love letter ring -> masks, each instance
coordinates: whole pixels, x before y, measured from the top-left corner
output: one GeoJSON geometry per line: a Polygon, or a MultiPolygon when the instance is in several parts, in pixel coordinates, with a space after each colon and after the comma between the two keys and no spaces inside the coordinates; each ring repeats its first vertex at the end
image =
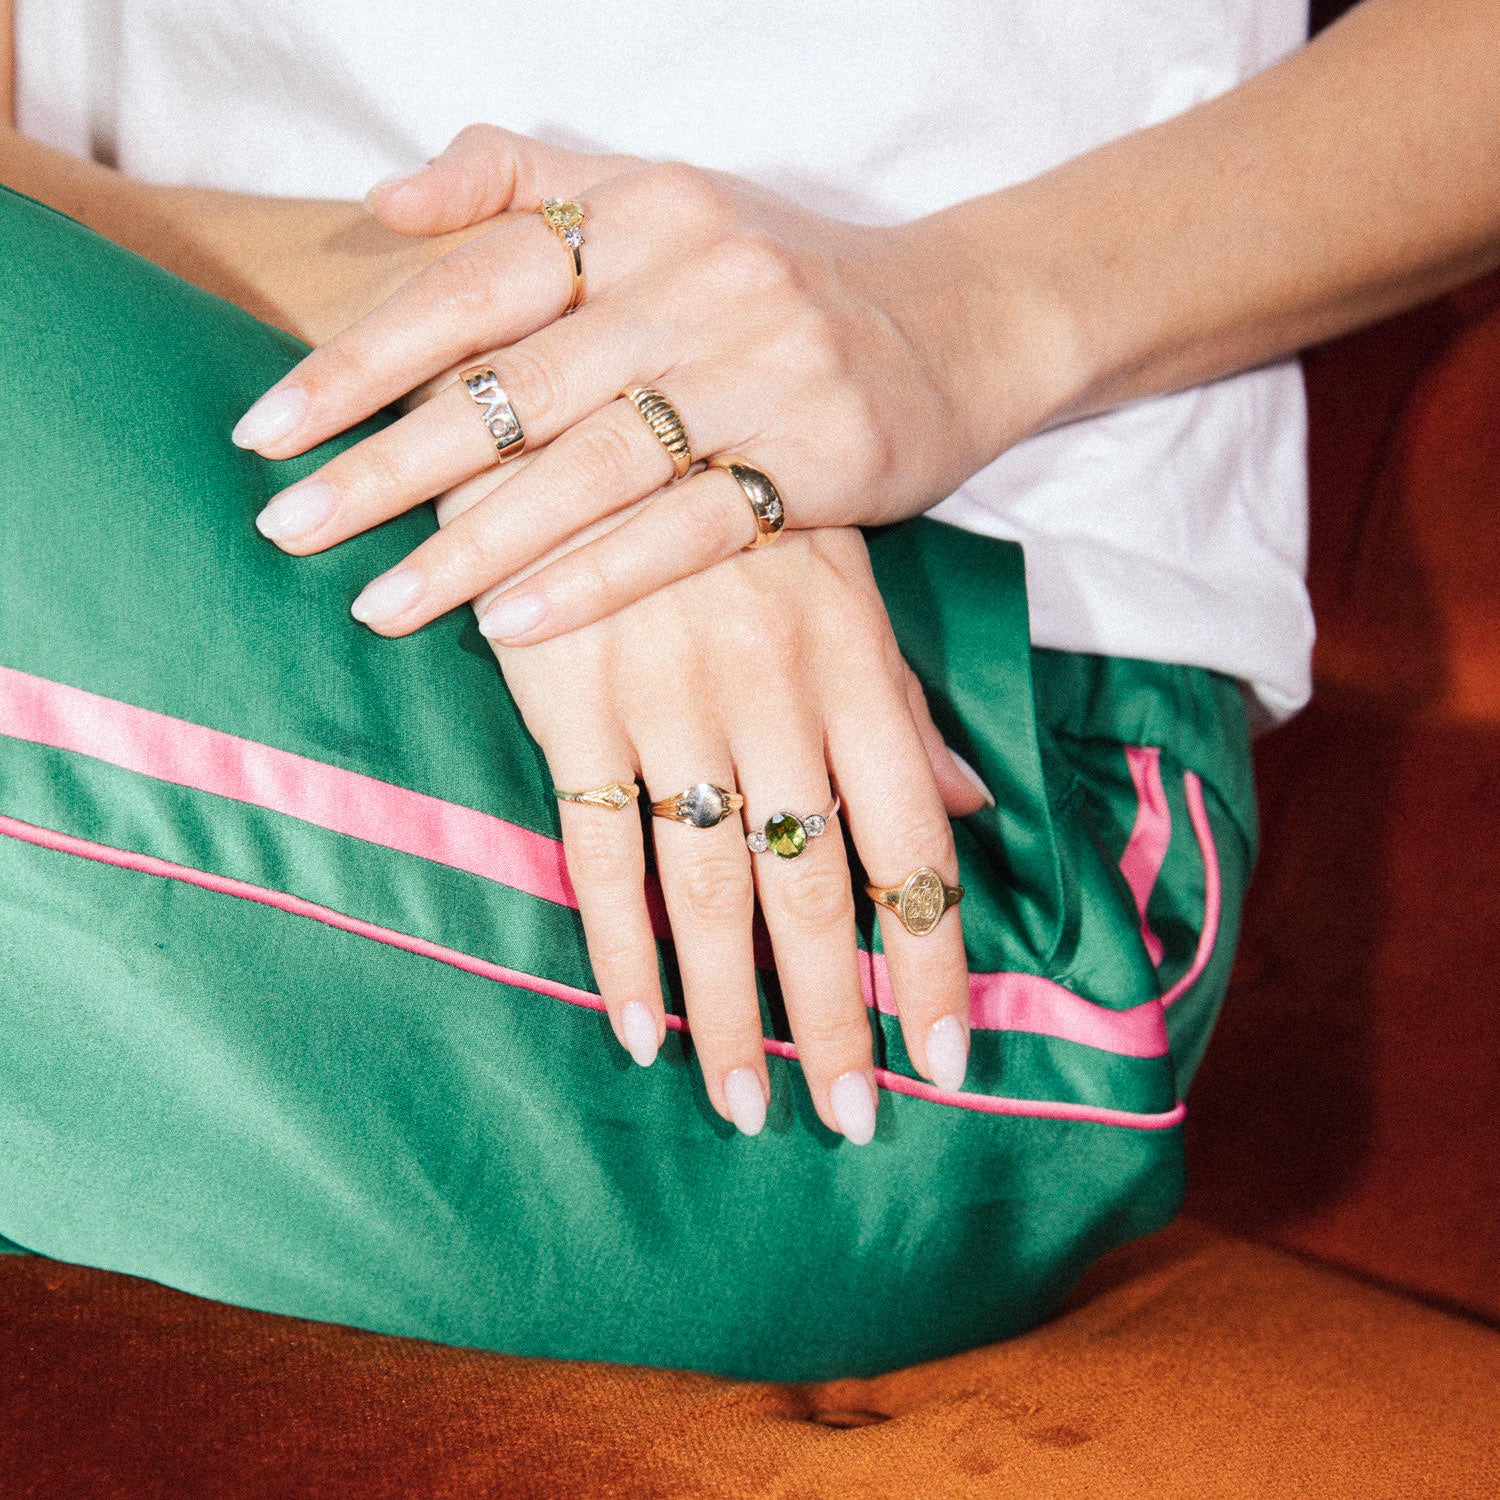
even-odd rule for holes
{"type": "Polygon", "coordinates": [[[571,296],[563,314],[571,313],[581,303],[584,293],[584,276],[581,253],[584,241],[581,227],[586,218],[584,208],[575,201],[545,198],[537,211],[570,253],[573,278],[571,296]]]}
{"type": "Polygon", "coordinates": [[[483,366],[475,366],[463,372],[460,377],[470,397],[482,410],[482,420],[493,441],[501,464],[518,456],[525,450],[526,440],[519,418],[501,386],[494,370],[483,366]]]}
{"type": "Polygon", "coordinates": [[[693,462],[691,448],[681,416],[671,402],[653,387],[630,387],[624,394],[663,447],[672,463],[675,477],[680,479],[687,473],[693,462]]]}
{"type": "Polygon", "coordinates": [[[652,815],[701,829],[712,828],[743,807],[744,799],[742,795],[706,782],[700,782],[682,792],[651,803],[652,815]]]}
{"type": "Polygon", "coordinates": [[[964,894],[963,887],[949,887],[931,867],[920,867],[908,875],[900,886],[889,888],[868,885],[865,890],[873,901],[896,915],[908,932],[917,937],[924,936],[934,930],[949,909],[958,905],[964,894]]]}
{"type": "Polygon", "coordinates": [[[746,835],[746,844],[753,853],[772,852],[783,858],[791,859],[801,854],[809,841],[824,834],[828,821],[839,811],[840,801],[836,796],[832,806],[825,814],[801,816],[788,812],[779,812],[766,822],[762,829],[746,835]]]}
{"type": "Polygon", "coordinates": [[[767,474],[751,465],[740,455],[718,455],[708,461],[708,467],[723,469],[735,480],[749,504],[756,528],[756,535],[744,550],[752,550],[773,541],[782,529],[785,519],[784,507],[777,487],[767,474]]]}
{"type": "Polygon", "coordinates": [[[639,787],[633,783],[628,784],[616,782],[594,789],[572,792],[554,788],[554,795],[560,800],[616,811],[622,810],[639,796],[639,787]]]}

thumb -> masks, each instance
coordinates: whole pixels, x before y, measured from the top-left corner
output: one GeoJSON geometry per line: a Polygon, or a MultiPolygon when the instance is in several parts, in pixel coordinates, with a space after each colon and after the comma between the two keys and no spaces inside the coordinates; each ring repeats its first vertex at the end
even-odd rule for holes
{"type": "Polygon", "coordinates": [[[939,793],[950,816],[964,816],[995,805],[995,798],[973,767],[948,747],[931,716],[922,686],[909,667],[904,667],[907,695],[914,723],[928,757],[939,793]]]}

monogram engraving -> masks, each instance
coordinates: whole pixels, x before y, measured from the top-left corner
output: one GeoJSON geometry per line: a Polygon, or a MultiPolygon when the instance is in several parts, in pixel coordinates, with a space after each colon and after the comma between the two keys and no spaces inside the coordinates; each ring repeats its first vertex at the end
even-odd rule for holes
{"type": "Polygon", "coordinates": [[[942,917],[947,905],[944,884],[935,871],[925,867],[916,871],[908,878],[898,900],[898,912],[904,924],[913,935],[920,936],[930,932],[942,917]]]}

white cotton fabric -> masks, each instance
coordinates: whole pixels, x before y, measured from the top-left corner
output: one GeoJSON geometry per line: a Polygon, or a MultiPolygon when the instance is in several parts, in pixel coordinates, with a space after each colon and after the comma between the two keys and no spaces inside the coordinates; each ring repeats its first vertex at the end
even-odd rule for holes
{"type": "MultiPolygon", "coordinates": [[[[25,133],[148,179],[272,194],[361,196],[380,177],[419,166],[469,121],[486,120],[572,148],[625,151],[738,172],[836,216],[872,223],[896,223],[1032,176],[1086,149],[1217,95],[1295,48],[1305,36],[1305,0],[774,0],[752,5],[721,0],[572,0],[563,6],[457,0],[16,0],[18,116],[25,133]]],[[[1299,370],[1291,361],[1081,422],[1020,443],[932,512],[945,522],[1024,544],[1034,641],[1041,646],[1201,665],[1241,678],[1270,718],[1284,718],[1307,700],[1313,624],[1303,580],[1306,542],[1305,415],[1299,370]]]]}

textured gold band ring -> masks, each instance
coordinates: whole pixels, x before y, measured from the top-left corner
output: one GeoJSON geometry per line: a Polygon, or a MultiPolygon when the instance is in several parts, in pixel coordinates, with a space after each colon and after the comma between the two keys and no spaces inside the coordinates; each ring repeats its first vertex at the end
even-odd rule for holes
{"type": "Polygon", "coordinates": [[[633,783],[628,784],[616,782],[598,788],[581,791],[566,791],[557,788],[553,789],[554,796],[561,800],[614,811],[621,811],[639,796],[639,786],[633,783]]]}
{"type": "Polygon", "coordinates": [[[653,802],[650,807],[654,816],[702,829],[714,827],[744,806],[744,798],[741,794],[727,790],[712,783],[702,782],[670,797],[653,802]]]}
{"type": "Polygon", "coordinates": [[[501,464],[518,456],[525,450],[526,439],[519,419],[494,370],[483,366],[475,366],[463,372],[460,377],[470,397],[481,410],[481,418],[493,442],[501,464]]]}
{"type": "Polygon", "coordinates": [[[675,477],[681,479],[694,463],[690,443],[680,414],[670,401],[657,389],[648,386],[628,388],[624,394],[666,452],[672,464],[675,477]]]}
{"type": "Polygon", "coordinates": [[[908,875],[900,886],[888,888],[866,886],[866,893],[879,905],[895,914],[909,933],[920,938],[935,929],[948,910],[958,905],[964,894],[962,886],[948,886],[936,871],[929,867],[920,867],[908,875]]]}
{"type": "Polygon", "coordinates": [[[573,278],[570,298],[563,315],[573,312],[584,298],[584,274],[581,251],[584,243],[582,228],[586,215],[582,206],[575,201],[545,198],[536,211],[569,252],[573,278]]]}
{"type": "Polygon", "coordinates": [[[734,479],[749,505],[756,528],[756,535],[744,550],[753,550],[773,541],[782,529],[785,521],[784,507],[777,487],[767,474],[750,464],[741,455],[717,455],[708,461],[709,467],[722,469],[734,479]]]}

